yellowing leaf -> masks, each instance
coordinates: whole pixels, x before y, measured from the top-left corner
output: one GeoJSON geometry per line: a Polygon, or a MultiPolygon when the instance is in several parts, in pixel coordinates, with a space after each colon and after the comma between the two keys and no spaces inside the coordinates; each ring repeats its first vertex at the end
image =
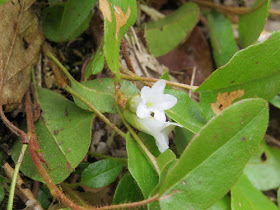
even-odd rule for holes
{"type": "Polygon", "coordinates": [[[230,93],[226,92],[227,93],[221,93],[219,92],[217,96],[217,101],[216,103],[212,103],[211,106],[212,109],[215,114],[218,114],[225,109],[231,105],[235,99],[242,97],[245,93],[244,90],[238,90],[230,93]]]}
{"type": "Polygon", "coordinates": [[[107,0],[99,0],[99,7],[104,17],[107,18],[107,19],[110,23],[111,21],[112,23],[111,12],[110,6],[107,0]]]}
{"type": "Polygon", "coordinates": [[[116,19],[116,38],[118,41],[118,35],[121,27],[125,25],[130,15],[131,11],[129,5],[126,13],[125,15],[122,9],[122,8],[115,6],[114,5],[115,12],[114,12],[116,19]]]}

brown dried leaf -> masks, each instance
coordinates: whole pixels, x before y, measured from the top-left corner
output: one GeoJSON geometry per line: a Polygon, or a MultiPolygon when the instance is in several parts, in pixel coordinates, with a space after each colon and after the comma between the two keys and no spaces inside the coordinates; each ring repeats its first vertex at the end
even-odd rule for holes
{"type": "MultiPolygon", "coordinates": [[[[36,16],[31,13],[29,7],[35,0],[28,0],[24,2],[26,6],[23,10],[23,16],[21,20],[19,29],[12,54],[8,65],[4,82],[3,92],[1,96],[3,105],[6,105],[6,111],[11,111],[20,103],[30,83],[31,74],[31,66],[37,63],[41,45],[43,41],[43,37],[38,28],[38,20],[36,16]]],[[[2,61],[5,67],[13,40],[15,35],[20,11],[21,9],[20,1],[12,0],[0,7],[0,52],[2,55],[2,61]]],[[[4,71],[2,67],[0,71],[4,71]]]]}
{"type": "Polygon", "coordinates": [[[231,105],[235,99],[242,97],[245,93],[244,90],[236,90],[238,91],[234,91],[229,94],[228,92],[222,93],[218,93],[217,97],[217,101],[216,103],[212,103],[211,106],[212,109],[215,114],[218,114],[225,109],[231,105]]]}
{"type": "Polygon", "coordinates": [[[99,7],[104,17],[108,19],[109,22],[112,22],[111,13],[110,5],[109,4],[107,0],[99,0],[99,7]]]}
{"type": "Polygon", "coordinates": [[[130,8],[129,6],[125,15],[122,9],[123,8],[117,7],[119,6],[114,6],[115,12],[114,12],[116,19],[116,38],[118,41],[118,35],[121,27],[125,25],[129,17],[131,12],[130,8]]]}
{"type": "Polygon", "coordinates": [[[199,85],[209,76],[210,76],[213,70],[213,65],[210,48],[200,28],[201,27],[195,27],[190,35],[184,43],[183,43],[167,54],[157,58],[160,63],[168,67],[172,71],[178,72],[179,76],[181,71],[182,75],[176,79],[180,80],[179,81],[190,85],[191,78],[193,73],[193,69],[196,68],[196,72],[195,76],[194,85],[199,85]]]}

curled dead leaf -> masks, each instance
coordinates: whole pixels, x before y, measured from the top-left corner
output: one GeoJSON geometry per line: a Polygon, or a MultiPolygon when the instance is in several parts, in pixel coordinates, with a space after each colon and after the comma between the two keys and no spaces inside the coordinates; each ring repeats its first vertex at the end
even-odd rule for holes
{"type": "MultiPolygon", "coordinates": [[[[21,101],[30,83],[32,65],[36,64],[38,59],[43,38],[42,34],[38,31],[38,20],[36,16],[32,14],[30,9],[28,9],[34,1],[25,1],[23,12],[18,32],[10,59],[6,70],[6,74],[4,80],[4,84],[1,96],[3,105],[5,105],[5,111],[12,111],[21,101]]],[[[21,9],[20,1],[12,0],[0,7],[0,45],[1,61],[5,67],[6,65],[13,40],[17,32],[16,27],[17,29],[18,20],[21,9]]],[[[1,75],[3,75],[3,68],[1,68],[1,75]]]]}
{"type": "Polygon", "coordinates": [[[99,7],[104,17],[110,22],[112,22],[111,13],[110,5],[109,4],[107,0],[99,0],[99,7]]]}
{"type": "Polygon", "coordinates": [[[230,106],[233,102],[235,100],[238,98],[242,97],[245,93],[244,90],[238,90],[230,93],[226,92],[225,93],[221,93],[219,92],[217,96],[217,101],[216,103],[212,103],[211,106],[212,109],[215,114],[218,114],[225,109],[230,106]]]}
{"type": "Polygon", "coordinates": [[[130,7],[129,6],[125,14],[124,13],[122,9],[122,8],[115,6],[114,5],[115,12],[114,12],[116,19],[116,40],[118,40],[118,35],[121,27],[125,25],[129,17],[131,12],[130,7]]]}

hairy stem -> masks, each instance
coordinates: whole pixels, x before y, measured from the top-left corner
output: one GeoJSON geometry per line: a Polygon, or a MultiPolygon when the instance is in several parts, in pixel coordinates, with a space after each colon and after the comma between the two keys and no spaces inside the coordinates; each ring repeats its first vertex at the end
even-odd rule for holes
{"type": "Polygon", "coordinates": [[[48,187],[49,188],[52,195],[56,198],[60,200],[66,205],[73,209],[79,210],[83,208],[78,205],[65,196],[58,187],[54,184],[46,170],[41,162],[41,161],[38,154],[36,153],[39,151],[37,138],[35,132],[33,117],[31,106],[31,102],[29,94],[27,94],[26,101],[26,112],[28,129],[29,143],[29,151],[34,164],[48,187]]]}
{"type": "Polygon", "coordinates": [[[101,119],[117,133],[124,138],[126,137],[126,134],[122,131],[114,124],[107,118],[96,108],[83,97],[73,89],[70,86],[66,85],[64,87],[65,90],[77,98],[81,101],[92,111],[101,119]]]}
{"type": "Polygon", "coordinates": [[[104,210],[117,209],[121,209],[134,208],[146,205],[152,202],[157,200],[158,198],[158,194],[156,194],[156,195],[146,200],[141,201],[132,203],[119,204],[117,205],[106,206],[98,208],[100,210],[104,210]]]}
{"type": "Polygon", "coordinates": [[[233,14],[238,15],[244,15],[254,11],[261,7],[262,5],[268,1],[269,0],[265,0],[261,2],[253,8],[241,7],[234,7],[226,6],[214,3],[210,1],[200,0],[192,0],[190,1],[194,2],[203,7],[211,8],[219,11],[223,13],[233,14]]]}
{"type": "MultiPolygon", "coordinates": [[[[137,81],[145,81],[152,82],[156,82],[160,79],[153,78],[151,78],[136,76],[130,76],[122,74],[121,73],[121,78],[123,79],[137,81]]],[[[177,87],[186,89],[194,91],[199,87],[197,86],[193,86],[179,83],[175,82],[167,81],[165,79],[166,83],[166,84],[177,87]]]]}

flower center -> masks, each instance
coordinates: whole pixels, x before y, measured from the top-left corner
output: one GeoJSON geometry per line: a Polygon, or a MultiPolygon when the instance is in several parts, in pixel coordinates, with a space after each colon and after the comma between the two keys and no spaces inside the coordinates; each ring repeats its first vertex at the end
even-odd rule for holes
{"type": "Polygon", "coordinates": [[[153,106],[152,102],[147,102],[146,104],[149,108],[153,106]]]}

